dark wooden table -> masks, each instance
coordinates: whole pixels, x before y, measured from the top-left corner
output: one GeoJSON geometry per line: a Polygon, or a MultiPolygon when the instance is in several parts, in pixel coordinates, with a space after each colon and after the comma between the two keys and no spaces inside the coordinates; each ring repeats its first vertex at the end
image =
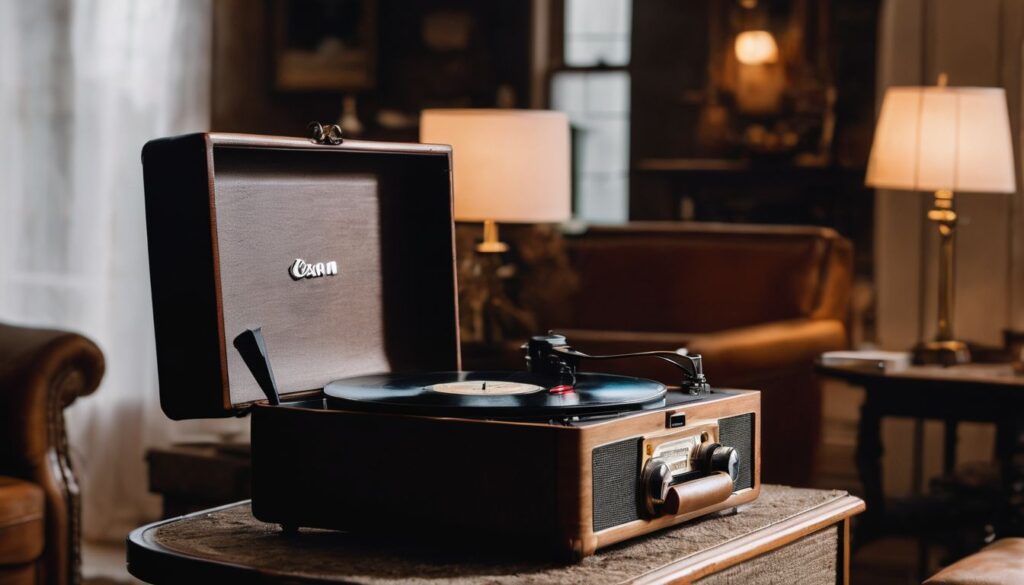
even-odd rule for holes
{"type": "Polygon", "coordinates": [[[841,491],[803,489],[764,485],[759,499],[732,514],[707,517],[604,549],[576,564],[524,558],[507,553],[455,550],[438,545],[411,545],[396,538],[372,538],[331,531],[304,529],[294,535],[284,535],[277,527],[254,520],[247,501],[184,516],[138,528],[129,536],[127,551],[128,570],[133,576],[151,583],[254,582],[258,583],[307,582],[392,584],[397,583],[455,582],[469,585],[497,583],[734,583],[763,583],[839,584],[848,583],[850,518],[864,509],[864,502],[841,491]]]}
{"type": "Polygon", "coordinates": [[[889,372],[869,364],[826,366],[819,364],[819,373],[865,388],[865,396],[858,428],[856,460],[868,510],[859,523],[856,538],[859,545],[892,531],[891,512],[883,495],[881,463],[884,447],[881,436],[881,422],[884,417],[909,417],[918,421],[915,427],[913,467],[914,491],[921,493],[922,471],[921,455],[923,439],[921,420],[930,419],[944,421],[944,476],[951,477],[955,473],[957,445],[957,424],[962,421],[993,422],[998,429],[994,455],[999,465],[1005,510],[998,514],[997,536],[1018,535],[1021,531],[1021,508],[1022,474],[1020,453],[1024,453],[1024,378],[1016,374],[1010,364],[971,364],[951,367],[931,366],[912,366],[907,369],[889,372]]]}
{"type": "Polygon", "coordinates": [[[251,474],[250,447],[248,443],[204,443],[182,443],[150,449],[146,454],[150,492],[161,496],[163,504],[162,518],[169,518],[250,498],[251,474]]]}

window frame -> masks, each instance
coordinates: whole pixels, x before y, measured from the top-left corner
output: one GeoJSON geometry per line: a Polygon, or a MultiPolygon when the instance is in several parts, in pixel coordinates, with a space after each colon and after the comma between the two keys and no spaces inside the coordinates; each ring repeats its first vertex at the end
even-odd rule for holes
{"type": "MultiPolygon", "coordinates": [[[[554,80],[557,75],[564,73],[578,73],[582,74],[624,72],[629,78],[630,105],[626,118],[629,128],[633,123],[632,96],[633,62],[633,45],[636,2],[644,0],[632,0],[630,9],[631,15],[629,36],[630,48],[630,57],[625,65],[609,65],[602,63],[596,65],[580,66],[566,64],[565,51],[566,0],[550,0],[548,4],[549,12],[548,16],[547,47],[548,51],[547,66],[544,76],[543,108],[552,109],[554,80]]],[[[626,197],[626,215],[624,221],[629,221],[630,211],[632,164],[631,131],[626,138],[627,154],[625,163],[626,197]]],[[[576,184],[575,178],[581,174],[576,168],[575,153],[574,151],[572,172],[574,180],[571,205],[574,218],[579,213],[580,191],[581,186],[576,184]]]]}

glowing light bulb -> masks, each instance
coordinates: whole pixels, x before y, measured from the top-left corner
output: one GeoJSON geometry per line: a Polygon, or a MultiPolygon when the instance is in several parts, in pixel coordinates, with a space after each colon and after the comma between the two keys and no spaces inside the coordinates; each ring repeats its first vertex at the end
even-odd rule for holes
{"type": "Polygon", "coordinates": [[[735,53],[737,60],[746,65],[760,65],[774,63],[778,61],[778,47],[772,34],[764,30],[742,31],[735,39],[735,53]]]}

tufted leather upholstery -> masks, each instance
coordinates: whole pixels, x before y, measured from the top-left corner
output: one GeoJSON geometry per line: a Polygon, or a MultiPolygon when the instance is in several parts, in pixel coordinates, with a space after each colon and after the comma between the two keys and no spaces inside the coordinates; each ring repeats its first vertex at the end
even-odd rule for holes
{"type": "Polygon", "coordinates": [[[79,517],[78,490],[69,459],[63,412],[77,397],[89,394],[98,386],[104,371],[103,355],[94,343],[79,335],[66,332],[13,326],[0,324],[0,476],[0,536],[0,583],[29,583],[66,584],[79,582],[79,517]]]}
{"type": "MultiPolygon", "coordinates": [[[[529,307],[542,318],[539,329],[553,329],[565,334],[574,346],[595,354],[684,347],[704,356],[705,370],[714,386],[762,389],[762,481],[806,486],[811,481],[821,425],[821,394],[813,363],[821,352],[845,348],[848,342],[845,324],[852,281],[852,245],[831,229],[812,227],[661,223],[633,223],[620,226],[595,227],[565,240],[569,261],[579,280],[578,290],[555,306],[529,307]]],[[[659,360],[602,361],[600,371],[648,377],[675,384],[678,374],[659,360]]]]}
{"type": "Polygon", "coordinates": [[[997,541],[978,552],[963,559],[949,566],[925,581],[925,585],[1016,585],[1024,583],[1024,538],[1006,538],[997,541]]]}

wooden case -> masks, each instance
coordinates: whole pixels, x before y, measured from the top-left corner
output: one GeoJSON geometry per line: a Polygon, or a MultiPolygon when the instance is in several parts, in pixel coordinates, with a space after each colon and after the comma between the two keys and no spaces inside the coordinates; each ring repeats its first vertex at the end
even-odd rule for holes
{"type": "Polygon", "coordinates": [[[327,382],[346,376],[389,371],[458,370],[459,356],[451,191],[451,152],[449,146],[348,141],[338,145],[322,145],[306,139],[211,133],[152,140],[143,149],[150,268],[162,409],[173,420],[237,415],[264,395],[231,343],[247,328],[261,327],[282,396],[322,389],[327,382]]]}
{"type": "Polygon", "coordinates": [[[731,390],[645,412],[581,422],[542,423],[411,416],[326,410],[321,399],[293,403],[286,407],[257,403],[252,410],[252,510],[256,519],[281,524],[287,532],[300,527],[320,527],[380,535],[394,541],[410,540],[438,545],[468,546],[513,555],[529,552],[576,560],[614,543],[755,500],[760,491],[760,392],[731,390]],[[709,430],[710,440],[737,449],[745,467],[727,499],[692,504],[681,514],[645,515],[640,497],[641,471],[651,455],[646,446],[709,430]],[[683,414],[686,425],[670,427],[668,414],[683,414]],[[731,420],[745,423],[745,429],[725,431],[731,420]]]}

